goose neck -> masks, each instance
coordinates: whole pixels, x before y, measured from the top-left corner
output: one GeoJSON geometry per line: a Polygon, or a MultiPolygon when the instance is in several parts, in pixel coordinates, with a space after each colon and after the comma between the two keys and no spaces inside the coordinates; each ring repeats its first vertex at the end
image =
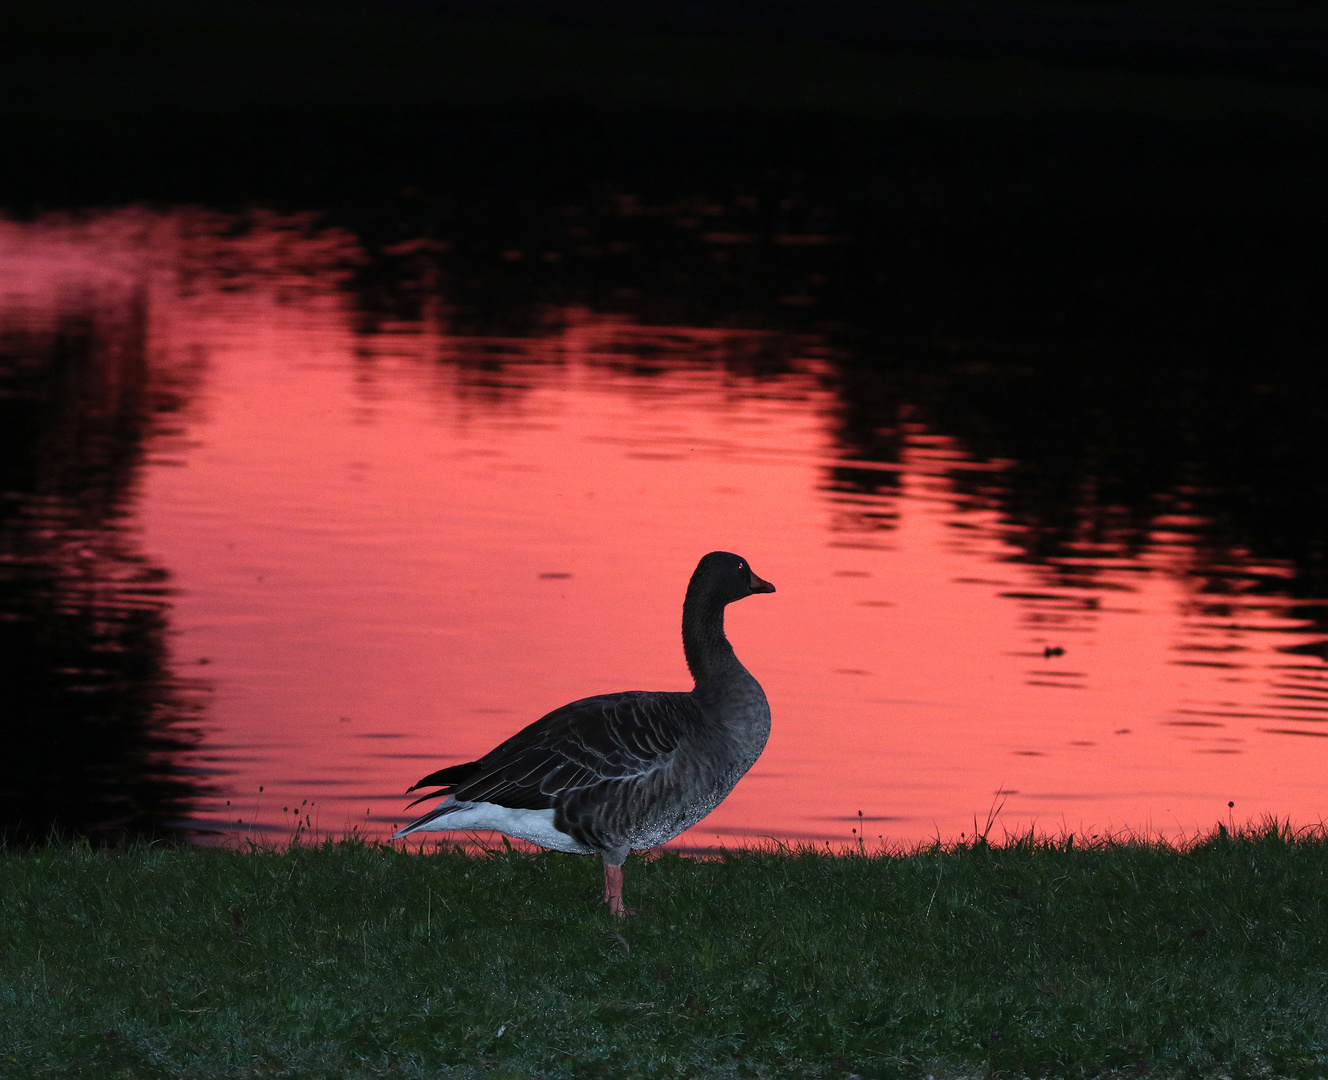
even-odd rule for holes
{"type": "Polygon", "coordinates": [[[742,668],[724,632],[724,602],[711,595],[689,591],[684,606],[682,632],[685,657],[689,669],[699,689],[731,676],[742,668]]]}

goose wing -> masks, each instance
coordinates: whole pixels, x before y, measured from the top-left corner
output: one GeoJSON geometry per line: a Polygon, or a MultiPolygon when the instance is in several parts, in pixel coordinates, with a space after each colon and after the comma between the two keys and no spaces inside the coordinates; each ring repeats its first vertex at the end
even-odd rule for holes
{"type": "Polygon", "coordinates": [[[689,693],[631,691],[587,698],[562,706],[523,729],[477,761],[442,769],[424,778],[409,790],[437,784],[443,786],[418,798],[415,802],[450,795],[460,802],[487,802],[515,809],[552,809],[560,794],[609,780],[621,781],[645,775],[666,766],[689,735],[703,725],[702,711],[689,693]]]}

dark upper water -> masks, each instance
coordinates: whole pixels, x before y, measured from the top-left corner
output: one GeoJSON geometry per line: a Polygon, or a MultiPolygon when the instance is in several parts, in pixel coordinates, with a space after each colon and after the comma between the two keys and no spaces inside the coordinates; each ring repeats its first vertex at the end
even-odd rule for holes
{"type": "Polygon", "coordinates": [[[1328,596],[1324,407],[1302,365],[1280,357],[1142,349],[1118,336],[885,334],[901,290],[885,272],[862,285],[863,240],[834,206],[764,192],[658,198],[618,192],[534,211],[518,235],[372,225],[323,216],[139,206],[0,222],[0,622],[4,686],[0,826],[22,840],[57,829],[105,838],[141,833],[287,836],[296,827],[383,835],[405,819],[403,789],[438,763],[473,757],[556,704],[599,691],[688,686],[677,633],[683,587],[698,556],[716,547],[740,551],[780,589],[730,609],[730,638],[771,699],[776,725],[765,755],[724,806],[679,842],[697,848],[754,837],[905,842],[972,831],[995,807],[1005,828],[1184,832],[1267,814],[1317,823],[1328,805],[1328,596]]]}

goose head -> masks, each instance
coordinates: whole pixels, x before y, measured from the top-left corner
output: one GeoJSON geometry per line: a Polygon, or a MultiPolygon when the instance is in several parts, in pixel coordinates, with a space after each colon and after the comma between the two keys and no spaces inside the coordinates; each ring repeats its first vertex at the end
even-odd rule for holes
{"type": "Polygon", "coordinates": [[[692,577],[688,592],[703,595],[722,606],[756,593],[772,593],[776,591],[773,584],[757,576],[746,559],[730,552],[716,551],[703,556],[692,577]]]}

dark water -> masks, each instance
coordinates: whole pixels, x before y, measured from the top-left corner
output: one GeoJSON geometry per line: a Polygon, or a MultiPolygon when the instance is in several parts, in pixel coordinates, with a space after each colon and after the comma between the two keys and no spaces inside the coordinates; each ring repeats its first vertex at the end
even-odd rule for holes
{"type": "Polygon", "coordinates": [[[845,839],[860,810],[886,840],[957,833],[1002,799],[1011,825],[1182,830],[1267,813],[1319,821],[1328,699],[1328,407],[1318,385],[1326,347],[1323,101],[1313,40],[1283,69],[1247,36],[1235,69],[1206,45],[1177,68],[1149,56],[1123,66],[997,69],[906,50],[890,62],[906,74],[858,111],[610,107],[468,104],[315,101],[258,111],[200,83],[169,110],[97,64],[34,81],[6,107],[0,238],[0,725],[0,824],[9,836],[286,833],[299,806],[313,829],[383,831],[400,817],[396,793],[446,754],[475,754],[554,704],[605,688],[683,683],[673,626],[682,580],[702,550],[736,546],[780,586],[779,605],[733,612],[734,641],[776,702],[777,732],[762,764],[691,844],[750,835],[845,839]]]}
{"type": "Polygon", "coordinates": [[[5,224],[0,259],[5,378],[6,819],[11,836],[35,840],[53,828],[105,838],[141,833],[287,835],[293,828],[383,834],[402,820],[399,792],[434,761],[477,754],[558,702],[620,685],[685,686],[675,627],[681,587],[697,554],[714,546],[741,549],[780,585],[779,606],[735,608],[731,633],[772,697],[779,722],[764,759],[725,806],[683,841],[693,846],[760,836],[846,840],[859,825],[886,842],[957,834],[1000,803],[1005,825],[1191,832],[1231,813],[1319,820],[1328,701],[1320,401],[1295,372],[1104,361],[971,341],[868,353],[848,326],[811,320],[848,242],[827,211],[784,212],[772,230],[756,196],[653,204],[618,194],[606,203],[558,208],[559,241],[457,255],[453,242],[426,236],[379,247],[319,217],[135,209],[5,224]],[[774,306],[720,320],[673,310],[643,286],[538,300],[563,263],[620,257],[722,275],[734,264],[780,279],[774,306]]]}
{"type": "MultiPolygon", "coordinates": [[[[144,557],[133,534],[134,497],[147,438],[183,403],[178,389],[153,378],[147,370],[141,306],[73,302],[37,314],[13,306],[10,292],[0,314],[3,510],[0,515],[3,604],[0,622],[5,752],[0,791],[5,833],[22,840],[42,838],[51,830],[104,837],[159,829],[185,815],[198,790],[197,769],[180,765],[180,756],[197,741],[186,683],[170,670],[168,652],[170,584],[168,570],[144,557]]],[[[29,281],[5,282],[26,290],[29,281]]]]}

